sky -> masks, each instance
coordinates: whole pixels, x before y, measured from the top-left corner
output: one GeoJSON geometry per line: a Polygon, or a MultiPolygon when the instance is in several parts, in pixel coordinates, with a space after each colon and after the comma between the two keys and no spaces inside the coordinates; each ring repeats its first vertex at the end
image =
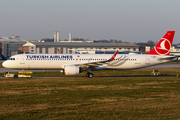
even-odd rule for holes
{"type": "Polygon", "coordinates": [[[171,30],[176,31],[174,39],[174,43],[180,43],[180,0],[0,0],[0,37],[10,37],[14,34],[26,40],[39,40],[45,38],[54,38],[54,31],[60,31],[60,40],[68,39],[69,33],[72,33],[72,38],[80,38],[92,40],[100,40],[104,39],[108,40],[112,39],[121,40],[124,42],[147,42],[148,40],[159,41],[162,36],[168,31],[171,30]]]}

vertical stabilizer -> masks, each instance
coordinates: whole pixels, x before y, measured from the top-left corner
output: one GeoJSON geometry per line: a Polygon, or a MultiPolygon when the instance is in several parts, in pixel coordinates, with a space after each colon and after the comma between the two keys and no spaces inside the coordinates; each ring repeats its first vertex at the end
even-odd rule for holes
{"type": "Polygon", "coordinates": [[[167,32],[160,40],[150,52],[146,54],[157,55],[169,55],[170,53],[171,48],[175,32],[176,31],[167,31],[167,32]]]}

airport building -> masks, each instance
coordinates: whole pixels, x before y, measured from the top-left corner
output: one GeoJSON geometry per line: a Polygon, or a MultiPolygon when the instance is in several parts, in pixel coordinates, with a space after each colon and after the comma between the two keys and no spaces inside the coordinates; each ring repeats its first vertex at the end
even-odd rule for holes
{"type": "Polygon", "coordinates": [[[171,51],[170,54],[179,54],[180,56],[180,45],[175,45],[171,47],[171,51]]]}
{"type": "MultiPolygon", "coordinates": [[[[54,40],[52,41],[53,40],[45,41],[47,40],[31,41],[27,41],[23,39],[18,36],[6,37],[0,37],[0,59],[4,58],[8,58],[12,56],[13,55],[25,53],[36,54],[83,54],[101,54],[105,52],[108,54],[109,53],[113,54],[116,50],[119,50],[119,53],[127,53],[131,52],[140,53],[145,53],[150,51],[152,47],[148,46],[140,47],[140,46],[130,43],[106,43],[102,42],[86,41],[75,41],[71,40],[72,38],[72,33],[69,33],[69,41],[60,41],[59,38],[59,33],[60,32],[56,31],[54,33],[54,40]]],[[[176,45],[171,47],[171,54],[180,54],[180,45],[176,45]]]]}
{"type": "Polygon", "coordinates": [[[27,41],[21,38],[19,37],[21,36],[14,36],[14,35],[11,37],[0,37],[0,45],[1,43],[0,48],[2,50],[0,50],[3,57],[5,58],[12,57],[10,56],[14,55],[18,54],[18,47],[21,46],[27,42],[27,41]]]}
{"type": "Polygon", "coordinates": [[[54,42],[59,42],[59,31],[55,31],[54,34],[54,42]]]}
{"type": "MultiPolygon", "coordinates": [[[[92,43],[84,42],[28,42],[22,46],[19,46],[18,53],[20,54],[24,53],[37,54],[80,54],[94,54],[99,53],[101,54],[105,52],[113,54],[116,50],[119,50],[119,53],[127,53],[131,52],[140,53],[145,53],[150,51],[153,47],[151,48],[148,46],[143,47],[143,50],[139,51],[139,46],[131,43],[96,43],[90,42],[92,43]]],[[[171,51],[170,54],[180,54],[180,45],[176,45],[171,47],[171,51]]]]}
{"type": "Polygon", "coordinates": [[[86,53],[95,54],[97,50],[98,51],[106,52],[109,51],[114,51],[119,50],[120,52],[127,51],[135,52],[139,52],[139,46],[131,43],[93,43],[83,42],[79,43],[73,42],[38,42],[28,42],[22,46],[19,47],[19,53],[26,53],[35,54],[33,53],[42,54],[54,54],[58,53],[65,54],[69,54],[86,53]]]}

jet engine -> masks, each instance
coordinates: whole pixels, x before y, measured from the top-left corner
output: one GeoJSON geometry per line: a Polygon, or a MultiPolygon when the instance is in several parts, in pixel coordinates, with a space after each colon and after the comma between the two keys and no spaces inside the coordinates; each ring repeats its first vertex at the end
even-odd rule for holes
{"type": "Polygon", "coordinates": [[[64,67],[64,71],[63,74],[66,75],[77,75],[83,71],[81,67],[72,65],[67,65],[64,67]]]}

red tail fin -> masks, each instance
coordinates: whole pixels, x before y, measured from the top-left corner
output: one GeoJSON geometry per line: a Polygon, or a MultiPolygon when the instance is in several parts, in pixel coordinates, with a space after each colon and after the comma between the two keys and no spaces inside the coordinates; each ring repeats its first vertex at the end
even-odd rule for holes
{"type": "Polygon", "coordinates": [[[156,45],[149,53],[146,54],[159,55],[169,55],[170,54],[170,50],[172,45],[173,39],[175,32],[176,31],[167,31],[167,32],[156,45]]]}

